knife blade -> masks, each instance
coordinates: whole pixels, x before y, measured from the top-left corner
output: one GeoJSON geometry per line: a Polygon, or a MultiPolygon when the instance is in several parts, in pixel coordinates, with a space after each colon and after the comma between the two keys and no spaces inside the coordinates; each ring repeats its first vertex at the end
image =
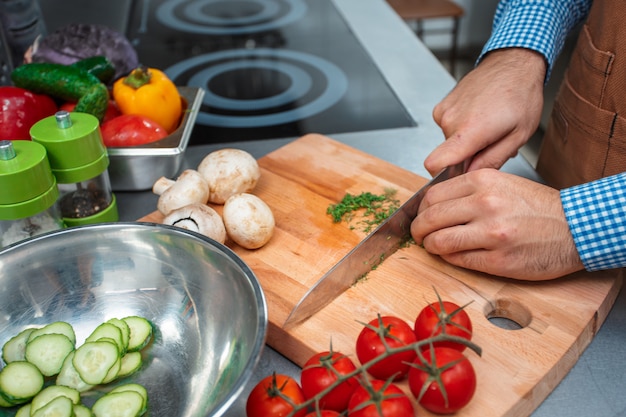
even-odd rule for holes
{"type": "Polygon", "coordinates": [[[371,233],[367,236],[309,289],[294,307],[283,325],[284,330],[304,321],[333,301],[337,297],[349,288],[358,280],[399,249],[401,245],[407,242],[410,237],[410,224],[415,219],[420,204],[429,188],[450,178],[463,174],[469,164],[469,159],[458,164],[449,166],[444,169],[421,188],[371,233]]]}

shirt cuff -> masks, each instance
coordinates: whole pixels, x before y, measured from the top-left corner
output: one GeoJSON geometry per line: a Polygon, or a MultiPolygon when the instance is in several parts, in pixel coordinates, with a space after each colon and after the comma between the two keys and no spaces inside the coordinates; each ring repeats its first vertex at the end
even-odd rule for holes
{"type": "Polygon", "coordinates": [[[562,203],[566,218],[580,257],[585,267],[589,271],[603,270],[622,267],[626,267],[626,172],[588,183],[564,189],[560,193],[562,203]]]}

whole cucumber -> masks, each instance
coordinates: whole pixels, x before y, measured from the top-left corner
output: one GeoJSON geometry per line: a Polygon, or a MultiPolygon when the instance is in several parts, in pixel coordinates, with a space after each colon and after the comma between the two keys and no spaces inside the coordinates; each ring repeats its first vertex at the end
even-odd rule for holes
{"type": "Polygon", "coordinates": [[[109,98],[108,88],[94,75],[81,68],[75,66],[52,63],[29,63],[16,67],[11,74],[11,78],[14,85],[40,94],[46,94],[67,101],[77,101],[77,111],[89,113],[101,120],[105,114],[109,98]]]}
{"type": "Polygon", "coordinates": [[[113,80],[115,73],[115,68],[111,61],[106,56],[95,56],[82,59],[70,65],[82,69],[96,76],[99,80],[105,84],[107,84],[113,80]]]}

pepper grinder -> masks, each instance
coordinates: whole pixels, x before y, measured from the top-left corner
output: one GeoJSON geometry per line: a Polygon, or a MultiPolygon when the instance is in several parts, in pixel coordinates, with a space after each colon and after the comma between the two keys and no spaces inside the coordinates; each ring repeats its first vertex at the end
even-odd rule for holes
{"type": "Polygon", "coordinates": [[[41,144],[46,148],[53,174],[57,180],[60,194],[59,203],[64,222],[68,227],[105,222],[115,222],[119,219],[115,196],[112,192],[107,168],[109,163],[108,155],[101,136],[98,119],[91,114],[76,112],[59,111],[54,115],[40,120],[31,127],[30,134],[33,141],[41,144]]]}
{"type": "Polygon", "coordinates": [[[1,140],[0,145],[0,198],[0,247],[4,247],[36,235],[64,228],[58,204],[59,191],[48,160],[45,148],[41,145],[30,141],[17,140],[17,141],[1,140]]]}

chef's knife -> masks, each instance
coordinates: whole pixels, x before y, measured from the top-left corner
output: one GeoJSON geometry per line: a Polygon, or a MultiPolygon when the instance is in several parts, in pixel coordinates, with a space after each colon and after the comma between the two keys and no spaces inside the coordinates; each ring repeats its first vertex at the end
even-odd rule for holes
{"type": "Polygon", "coordinates": [[[469,161],[447,167],[426,184],[353,249],[311,287],[293,309],[282,327],[287,329],[307,319],[327,305],[356,282],[360,278],[369,272],[397,250],[404,243],[410,238],[410,224],[415,219],[420,204],[428,189],[434,185],[461,174],[466,171],[469,161]]]}

